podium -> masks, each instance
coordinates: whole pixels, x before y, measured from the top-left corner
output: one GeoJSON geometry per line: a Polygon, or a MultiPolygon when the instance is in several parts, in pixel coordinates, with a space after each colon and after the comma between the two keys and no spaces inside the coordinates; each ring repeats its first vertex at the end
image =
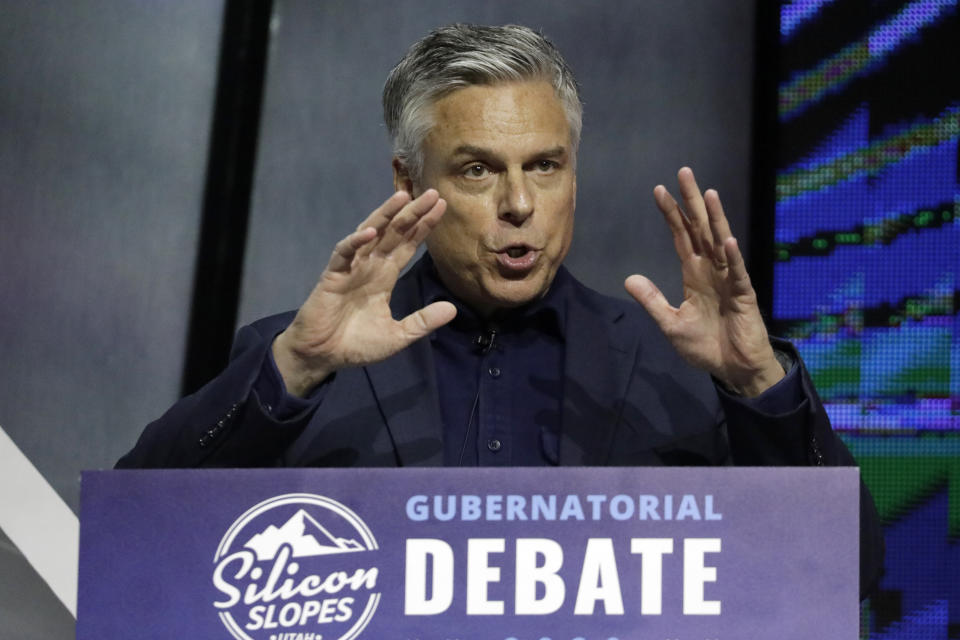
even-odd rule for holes
{"type": "Polygon", "coordinates": [[[543,640],[702,640],[856,638],[858,634],[858,470],[854,468],[440,468],[436,469],[301,469],[110,471],[83,473],[77,638],[184,638],[264,640],[543,640]]]}

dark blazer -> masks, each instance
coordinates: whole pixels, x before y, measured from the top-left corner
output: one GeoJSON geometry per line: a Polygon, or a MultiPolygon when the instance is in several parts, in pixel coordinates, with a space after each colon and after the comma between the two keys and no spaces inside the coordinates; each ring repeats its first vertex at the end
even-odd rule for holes
{"type": "MultiPolygon", "coordinates": [[[[853,458],[831,428],[826,413],[798,356],[789,344],[778,340],[774,346],[791,354],[799,368],[804,398],[794,410],[777,416],[759,412],[718,387],[708,376],[683,362],[645,311],[635,303],[603,296],[574,280],[567,303],[563,407],[559,452],[560,465],[832,465],[855,465],[853,458]]],[[[239,330],[226,371],[196,393],[181,400],[145,430],[134,449],[119,461],[117,467],[280,466],[439,466],[443,463],[442,430],[430,340],[422,340],[380,363],[339,371],[324,386],[320,405],[288,420],[276,421],[252,389],[274,337],[292,321],[293,311],[260,320],[239,330]]],[[[882,537],[872,499],[864,487],[861,500],[861,585],[864,590],[877,578],[882,557],[882,537]]],[[[418,276],[422,260],[398,281],[391,300],[394,316],[400,318],[423,306],[418,276]]]]}

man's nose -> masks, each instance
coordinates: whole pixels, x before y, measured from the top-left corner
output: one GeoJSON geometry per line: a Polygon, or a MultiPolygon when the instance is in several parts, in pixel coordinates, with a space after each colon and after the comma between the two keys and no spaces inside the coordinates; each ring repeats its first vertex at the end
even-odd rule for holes
{"type": "Polygon", "coordinates": [[[520,170],[503,172],[502,177],[498,216],[516,226],[520,226],[534,212],[534,199],[533,194],[528,185],[526,172],[520,170]]]}

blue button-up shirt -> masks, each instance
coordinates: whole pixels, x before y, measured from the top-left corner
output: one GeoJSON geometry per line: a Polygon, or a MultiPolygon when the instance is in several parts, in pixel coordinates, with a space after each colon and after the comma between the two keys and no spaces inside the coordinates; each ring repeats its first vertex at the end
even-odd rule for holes
{"type": "Polygon", "coordinates": [[[448,466],[537,466],[558,464],[558,453],[564,359],[565,302],[570,284],[570,276],[563,267],[559,269],[550,288],[544,297],[521,307],[505,311],[485,320],[450,293],[440,280],[433,263],[429,261],[420,272],[420,283],[425,305],[444,299],[457,307],[457,318],[430,336],[437,376],[440,407],[443,424],[444,464],[448,466]]]}

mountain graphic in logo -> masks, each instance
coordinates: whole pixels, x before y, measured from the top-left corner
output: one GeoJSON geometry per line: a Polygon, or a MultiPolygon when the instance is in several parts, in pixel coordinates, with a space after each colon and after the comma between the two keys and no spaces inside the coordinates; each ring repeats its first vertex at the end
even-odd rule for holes
{"type": "Polygon", "coordinates": [[[352,539],[334,537],[331,533],[304,510],[300,510],[279,528],[273,525],[268,526],[265,530],[251,537],[243,546],[255,552],[258,560],[271,560],[275,558],[282,545],[287,544],[292,548],[292,557],[304,557],[347,553],[367,550],[362,544],[352,539]]]}

